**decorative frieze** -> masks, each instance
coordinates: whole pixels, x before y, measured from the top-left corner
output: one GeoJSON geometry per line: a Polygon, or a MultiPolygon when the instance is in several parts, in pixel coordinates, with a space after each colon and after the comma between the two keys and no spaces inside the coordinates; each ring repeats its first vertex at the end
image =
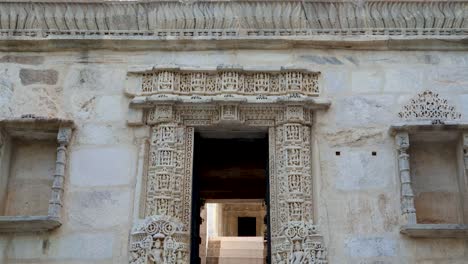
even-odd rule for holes
{"type": "Polygon", "coordinates": [[[142,74],[142,81],[141,94],[157,94],[204,95],[234,94],[251,95],[282,95],[295,93],[307,95],[319,95],[319,90],[318,81],[319,73],[314,72],[296,71],[272,72],[225,71],[197,72],[157,70],[152,72],[142,74]]]}
{"type": "Polygon", "coordinates": [[[379,36],[393,36],[397,35],[416,36],[448,36],[468,34],[468,14],[466,1],[378,1],[282,1],[184,1],[79,1],[53,1],[37,0],[32,2],[18,1],[9,1],[0,3],[0,38],[22,37],[39,38],[61,37],[66,38],[113,38],[166,39],[195,38],[205,37],[210,38],[262,37],[269,38],[276,36],[280,37],[325,35],[336,36],[360,36],[364,35],[379,36]]]}
{"type": "Polygon", "coordinates": [[[406,120],[411,121],[425,121],[429,120],[434,124],[442,124],[446,121],[461,119],[461,113],[457,112],[454,106],[450,105],[446,99],[440,98],[438,94],[429,90],[427,90],[412,98],[407,105],[403,106],[403,111],[399,112],[399,117],[406,120]]]}

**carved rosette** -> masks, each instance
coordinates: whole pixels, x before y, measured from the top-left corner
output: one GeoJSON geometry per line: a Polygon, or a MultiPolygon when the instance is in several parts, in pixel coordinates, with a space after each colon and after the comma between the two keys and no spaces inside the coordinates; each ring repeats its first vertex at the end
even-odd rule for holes
{"type": "Polygon", "coordinates": [[[184,224],[171,217],[162,215],[147,217],[142,223],[134,227],[132,231],[132,241],[130,247],[130,264],[144,264],[148,263],[155,264],[172,263],[177,264],[188,263],[188,255],[190,242],[187,233],[184,229],[184,224]]]}

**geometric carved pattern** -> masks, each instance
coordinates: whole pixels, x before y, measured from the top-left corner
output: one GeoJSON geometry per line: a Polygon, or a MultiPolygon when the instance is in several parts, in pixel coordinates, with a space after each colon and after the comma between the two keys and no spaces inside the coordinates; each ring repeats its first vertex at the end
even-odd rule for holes
{"type": "Polygon", "coordinates": [[[403,111],[399,113],[399,117],[408,120],[430,120],[434,124],[443,124],[447,120],[455,120],[461,118],[461,114],[455,111],[455,107],[448,104],[448,100],[440,98],[438,94],[428,90],[419,94],[411,100],[408,104],[403,107],[403,111]]]}
{"type": "MultiPolygon", "coordinates": [[[[274,158],[270,158],[275,160],[273,171],[275,172],[270,181],[274,182],[270,203],[272,259],[274,263],[327,263],[325,250],[322,245],[321,238],[317,233],[317,228],[313,222],[313,206],[312,183],[310,157],[311,153],[310,142],[310,126],[297,123],[288,123],[270,129],[270,144],[274,144],[274,147],[270,147],[270,152],[275,151],[274,158]]],[[[297,107],[290,107],[288,111],[296,111],[297,107]]]]}
{"type": "MultiPolygon", "coordinates": [[[[212,126],[222,122],[239,125],[269,127],[269,155],[271,243],[272,247],[272,263],[302,263],[306,264],[326,263],[326,251],[322,244],[322,240],[313,221],[313,201],[311,167],[310,157],[311,153],[311,122],[310,111],[299,104],[295,105],[266,104],[262,105],[240,104],[167,104],[154,106],[147,114],[147,123],[153,126],[149,154],[145,207],[145,216],[148,222],[164,219],[159,225],[171,225],[180,232],[173,235],[155,232],[151,233],[143,227],[137,226],[132,234],[132,248],[130,254],[130,263],[134,264],[175,263],[179,264],[188,263],[190,232],[191,192],[193,149],[193,137],[194,127],[203,126],[212,126]],[[160,112],[160,107],[171,109],[160,112]],[[179,245],[176,249],[174,245],[179,245]]],[[[175,87],[166,81],[175,76],[165,75],[163,84],[167,89],[175,87]]],[[[225,83],[230,83],[226,89],[237,86],[232,74],[225,83]]]]}
{"type": "Polygon", "coordinates": [[[132,245],[130,263],[153,264],[171,264],[188,263],[189,253],[191,205],[193,138],[193,127],[180,126],[174,123],[165,123],[153,127],[150,146],[146,188],[145,216],[147,221],[144,227],[138,227],[132,234],[132,245]],[[139,234],[144,231],[144,235],[139,234]]]}
{"type": "Polygon", "coordinates": [[[150,151],[150,158],[147,176],[146,204],[145,213],[146,216],[163,215],[169,216],[177,219],[184,224],[184,230],[186,231],[190,223],[190,197],[186,197],[191,193],[191,175],[187,175],[187,171],[191,169],[191,161],[186,159],[186,156],[191,154],[193,128],[185,128],[174,124],[168,123],[153,127],[152,132],[150,151]]]}
{"type": "Polygon", "coordinates": [[[280,36],[284,38],[290,36],[337,35],[345,36],[362,35],[390,36],[395,35],[468,35],[468,22],[467,3],[463,1],[358,1],[344,1],[340,0],[320,1],[189,1],[194,4],[179,3],[184,1],[156,1],[74,1],[70,3],[66,1],[25,1],[9,3],[0,2],[0,37],[10,38],[16,36],[34,38],[43,38],[57,36],[72,38],[100,38],[104,36],[110,38],[167,39],[202,37],[216,38],[237,37],[248,38],[280,36]]]}
{"type": "Polygon", "coordinates": [[[299,93],[307,95],[316,95],[319,93],[318,82],[318,73],[292,71],[273,73],[275,72],[255,72],[233,71],[197,72],[169,71],[166,70],[162,71],[155,71],[143,74],[143,78],[141,91],[145,94],[160,93],[165,93],[185,95],[199,94],[210,95],[214,95],[226,93],[230,93],[250,95],[277,95],[291,93],[299,93]]]}

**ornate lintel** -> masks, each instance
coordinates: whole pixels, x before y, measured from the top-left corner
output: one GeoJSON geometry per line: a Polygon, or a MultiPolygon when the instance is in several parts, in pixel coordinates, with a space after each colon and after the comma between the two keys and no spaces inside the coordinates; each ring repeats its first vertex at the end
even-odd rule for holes
{"type": "Polygon", "coordinates": [[[264,96],[298,94],[298,95],[317,96],[319,92],[318,82],[319,78],[319,73],[305,70],[304,69],[272,71],[253,71],[251,70],[219,68],[215,70],[178,70],[156,69],[149,71],[140,73],[142,79],[141,86],[137,95],[150,95],[167,94],[203,96],[226,95],[264,96]]]}

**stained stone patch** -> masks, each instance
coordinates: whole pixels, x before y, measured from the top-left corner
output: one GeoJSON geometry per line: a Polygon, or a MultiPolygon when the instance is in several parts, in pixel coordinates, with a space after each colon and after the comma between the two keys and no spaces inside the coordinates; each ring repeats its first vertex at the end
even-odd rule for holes
{"type": "Polygon", "coordinates": [[[130,214],[131,199],[129,190],[123,189],[119,189],[117,190],[95,190],[74,192],[71,194],[72,200],[70,207],[72,213],[69,214],[69,220],[74,229],[99,228],[107,228],[125,223],[125,219],[127,219],[130,214]],[[109,218],[107,217],[111,214],[113,217],[109,218]]]}
{"type": "Polygon", "coordinates": [[[31,65],[39,65],[44,63],[44,57],[40,56],[20,56],[7,55],[0,57],[0,63],[13,63],[31,65]]]}
{"type": "Polygon", "coordinates": [[[29,85],[38,83],[41,84],[53,85],[57,83],[58,79],[58,72],[54,70],[41,70],[25,69],[21,69],[20,72],[19,76],[23,85],[29,85]]]}

